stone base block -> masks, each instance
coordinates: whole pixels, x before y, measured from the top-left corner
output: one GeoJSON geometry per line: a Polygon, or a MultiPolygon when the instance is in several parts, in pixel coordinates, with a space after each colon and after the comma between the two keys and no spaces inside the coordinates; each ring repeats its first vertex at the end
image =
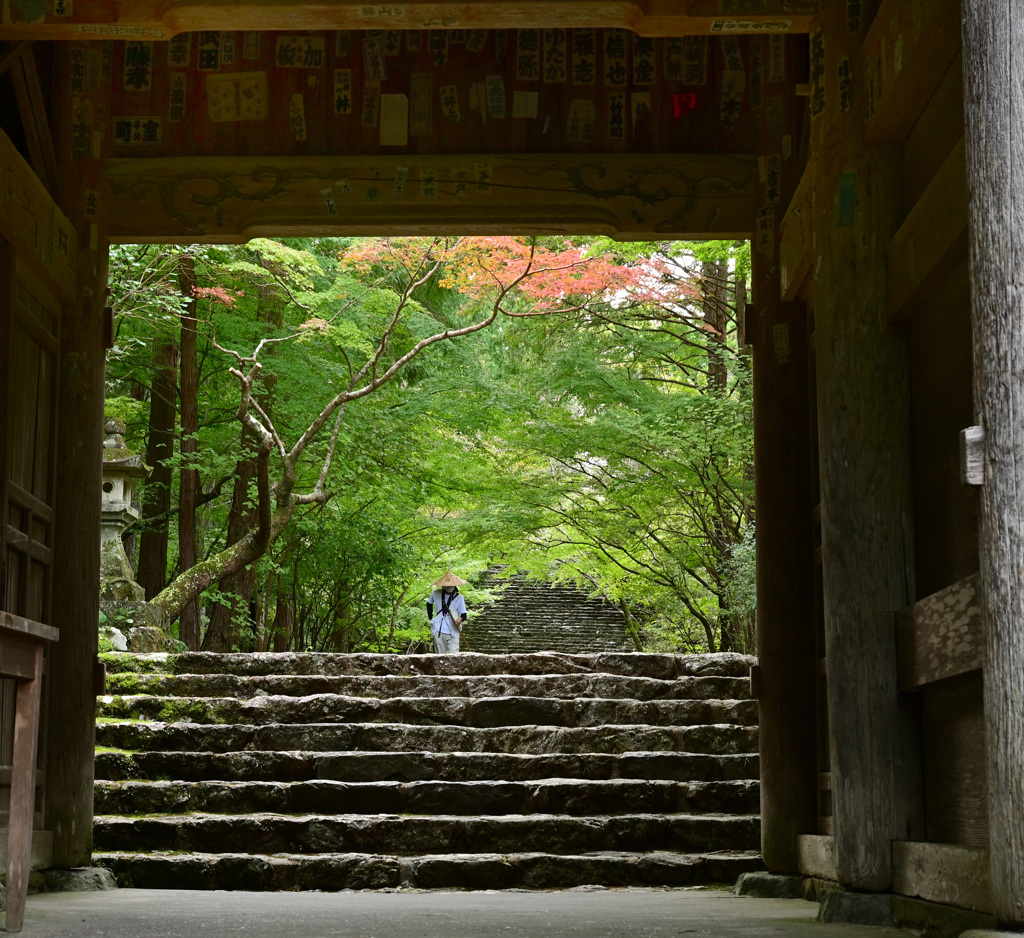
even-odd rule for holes
{"type": "Polygon", "coordinates": [[[97,867],[80,867],[78,868],[51,868],[43,871],[45,892],[82,892],[103,891],[117,889],[117,883],[112,872],[108,869],[97,867]]]}
{"type": "Polygon", "coordinates": [[[765,872],[749,872],[741,875],[737,881],[734,891],[737,895],[758,898],[805,898],[805,877],[801,875],[784,875],[765,872]]]}
{"type": "Polygon", "coordinates": [[[824,892],[819,905],[818,921],[826,923],[844,923],[886,927],[893,925],[892,895],[888,894],[859,893],[833,889],[824,892]]]}

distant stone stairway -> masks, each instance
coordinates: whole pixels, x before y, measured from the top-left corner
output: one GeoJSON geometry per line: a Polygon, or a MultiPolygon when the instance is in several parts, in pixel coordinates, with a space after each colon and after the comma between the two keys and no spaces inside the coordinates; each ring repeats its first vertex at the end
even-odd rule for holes
{"type": "Polygon", "coordinates": [[[748,698],[749,658],[737,655],[459,655],[185,654],[107,656],[109,694],[100,700],[97,730],[94,861],[113,870],[122,886],[209,889],[551,888],[584,885],[682,885],[734,881],[741,872],[760,869],[756,703],[748,698]]]}
{"type": "MultiPolygon", "coordinates": [[[[518,575],[508,580],[497,600],[477,611],[472,611],[465,630],[465,643],[471,651],[492,654],[546,651],[554,651],[572,654],[631,650],[633,646],[627,634],[623,612],[613,605],[573,587],[530,580],[518,575]]],[[[480,582],[484,587],[502,587],[503,583],[492,571],[480,582]]]]}

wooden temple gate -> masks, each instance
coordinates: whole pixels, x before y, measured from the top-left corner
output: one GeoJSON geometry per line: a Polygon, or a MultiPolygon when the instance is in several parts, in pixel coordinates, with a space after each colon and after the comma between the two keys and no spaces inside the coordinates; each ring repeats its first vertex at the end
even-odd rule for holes
{"type": "MultiPolygon", "coordinates": [[[[753,238],[753,298],[744,327],[754,355],[759,659],[753,678],[761,706],[763,854],[769,870],[813,874],[862,890],[885,890],[992,913],[1002,922],[1024,925],[1024,499],[1024,319],[1019,281],[1024,264],[1024,95],[1013,53],[1024,46],[1024,8],[994,1],[905,0],[503,0],[354,2],[179,0],[2,0],[0,69],[0,378],[6,394],[0,486],[5,584],[23,555],[45,561],[51,598],[27,615],[54,624],[61,634],[49,657],[50,703],[41,738],[48,772],[39,781],[46,864],[77,865],[89,862],[106,245],[111,242],[239,242],[255,236],[419,233],[606,234],[622,239],[753,238]],[[47,397],[23,377],[30,366],[8,337],[30,314],[16,312],[27,289],[45,322],[28,329],[56,377],[47,397]],[[49,440],[48,495],[23,482],[26,408],[49,440]]],[[[9,584],[0,608],[22,614],[9,584]]]]}

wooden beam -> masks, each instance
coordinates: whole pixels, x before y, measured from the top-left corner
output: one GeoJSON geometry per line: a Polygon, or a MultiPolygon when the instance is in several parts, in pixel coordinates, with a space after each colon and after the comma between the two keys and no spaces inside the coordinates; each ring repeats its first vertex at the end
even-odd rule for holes
{"type": "Polygon", "coordinates": [[[964,141],[960,139],[924,193],[911,210],[886,249],[886,298],[889,317],[894,321],[911,319],[922,305],[921,300],[935,280],[935,271],[957,258],[962,259],[967,245],[967,192],[964,141]]]}
{"type": "Polygon", "coordinates": [[[8,46],[0,53],[0,75],[5,74],[13,65],[17,64],[20,57],[31,45],[31,41],[24,40],[20,42],[4,45],[8,46]]]}
{"type": "Polygon", "coordinates": [[[103,212],[113,242],[241,242],[257,236],[421,234],[444,232],[471,234],[603,234],[624,239],[705,237],[746,237],[753,227],[756,163],[751,156],[659,155],[633,154],[607,157],[555,155],[519,156],[180,158],[108,161],[103,176],[103,212]]]}
{"type": "Polygon", "coordinates": [[[838,882],[838,876],[835,859],[834,837],[830,835],[801,835],[798,840],[799,871],[805,875],[838,882]]]}
{"type": "Polygon", "coordinates": [[[893,859],[892,892],[987,913],[993,910],[992,898],[989,888],[988,863],[988,850],[949,844],[893,841],[893,859]]]}
{"type": "Polygon", "coordinates": [[[867,96],[864,131],[866,141],[872,143],[902,143],[908,136],[941,82],[960,48],[960,0],[932,0],[913,2],[906,0],[883,0],[861,49],[861,60],[867,96]]]}
{"type": "MultiPolygon", "coordinates": [[[[39,153],[40,164],[37,168],[37,175],[46,182],[49,190],[53,192],[58,176],[56,159],[49,127],[49,119],[33,52],[29,49],[20,59],[20,72],[23,77],[23,82],[16,80],[19,99],[24,93],[26,106],[23,116],[26,135],[35,141],[34,145],[39,153]]],[[[17,66],[14,71],[16,78],[20,74],[17,66]]]]}
{"type": "Polygon", "coordinates": [[[969,235],[974,353],[975,405],[986,438],[985,484],[979,488],[980,518],[979,555],[985,626],[984,711],[987,756],[991,891],[997,920],[1020,927],[1024,924],[1024,828],[1020,813],[1024,798],[1024,601],[1024,500],[1024,345],[1024,293],[1020,288],[1020,272],[1024,263],[1024,173],[1021,166],[1024,101],[1019,54],[1024,42],[1024,5],[999,0],[963,0],[966,159],[969,205],[969,235]]]}
{"type": "Polygon", "coordinates": [[[810,271],[812,262],[812,236],[813,208],[812,167],[808,164],[789,204],[780,226],[780,258],[781,294],[784,301],[792,301],[797,297],[810,271]]]}
{"type": "Polygon", "coordinates": [[[963,58],[958,54],[926,108],[906,140],[904,146],[904,205],[909,207],[917,202],[954,148],[963,139],[963,58]]]}
{"type": "Polygon", "coordinates": [[[100,39],[168,39],[181,32],[201,30],[279,30],[457,28],[622,27],[644,36],[676,36],[698,34],[781,32],[806,32],[819,6],[819,0],[759,0],[755,10],[736,12],[737,4],[728,0],[590,0],[452,0],[445,2],[402,0],[369,4],[362,0],[335,0],[329,3],[300,0],[260,0],[241,4],[235,0],[185,0],[170,4],[157,0],[120,0],[115,5],[104,0],[76,0],[70,15],[58,16],[50,12],[29,23],[11,11],[15,4],[2,4],[4,35],[11,39],[79,40],[100,39]]]}
{"type": "Polygon", "coordinates": [[[863,138],[865,89],[856,82],[841,92],[838,79],[844,58],[854,61],[861,44],[858,34],[850,34],[846,4],[828,4],[811,39],[811,76],[820,75],[810,103],[814,200],[815,268],[814,308],[821,492],[822,571],[827,665],[827,689],[836,869],[840,883],[860,890],[885,890],[891,882],[891,840],[924,832],[921,806],[918,702],[897,691],[893,613],[916,599],[911,468],[909,340],[888,327],[884,269],[871,245],[887,245],[899,224],[901,159],[897,148],[866,145],[863,138]]]}
{"type": "Polygon", "coordinates": [[[751,269],[757,315],[747,338],[753,356],[754,474],[756,528],[757,650],[759,661],[759,731],[762,859],[770,872],[793,874],[798,871],[797,836],[816,829],[816,742],[814,721],[807,718],[815,706],[815,639],[813,543],[809,517],[812,511],[811,442],[806,308],[803,303],[782,303],[780,292],[778,213],[798,185],[800,168],[794,153],[784,154],[782,139],[797,136],[798,101],[792,94],[798,52],[795,39],[787,41],[785,60],[790,74],[766,85],[765,95],[778,95],[780,104],[774,120],[762,108],[759,117],[760,157],[774,168],[759,187],[756,231],[751,253],[751,269]]]}
{"type": "Polygon", "coordinates": [[[982,607],[979,575],[975,574],[919,601],[899,612],[896,617],[898,678],[900,690],[911,691],[936,681],[981,669],[984,657],[984,634],[982,622],[982,607]]]}
{"type": "Polygon", "coordinates": [[[4,133],[0,130],[0,235],[12,244],[30,265],[48,277],[61,300],[69,301],[74,297],[77,235],[66,216],[61,212],[41,182],[4,133]]]}

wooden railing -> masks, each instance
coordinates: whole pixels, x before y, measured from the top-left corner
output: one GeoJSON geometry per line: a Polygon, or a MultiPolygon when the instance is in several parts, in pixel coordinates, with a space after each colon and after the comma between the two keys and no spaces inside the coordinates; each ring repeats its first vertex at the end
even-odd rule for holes
{"type": "Polygon", "coordinates": [[[55,628],[5,612],[0,612],[0,678],[13,679],[16,683],[13,748],[11,768],[6,880],[7,902],[5,929],[9,933],[18,932],[22,929],[31,857],[32,834],[34,817],[38,739],[44,647],[47,641],[58,641],[59,634],[55,628]]]}

